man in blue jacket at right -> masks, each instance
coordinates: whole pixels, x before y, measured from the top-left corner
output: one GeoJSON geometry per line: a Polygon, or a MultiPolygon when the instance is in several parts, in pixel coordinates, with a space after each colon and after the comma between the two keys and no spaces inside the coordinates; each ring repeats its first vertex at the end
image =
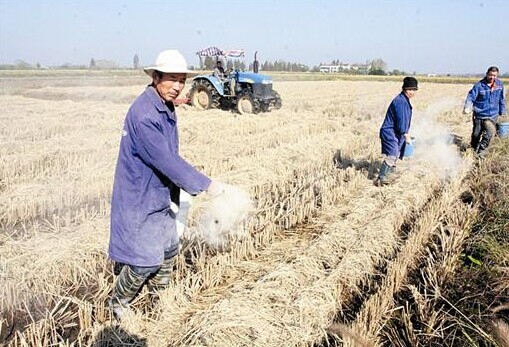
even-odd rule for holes
{"type": "Polygon", "coordinates": [[[498,116],[506,116],[506,108],[504,96],[504,87],[502,81],[498,79],[499,69],[494,66],[487,69],[486,75],[481,81],[477,82],[469,92],[466,99],[463,110],[463,114],[470,114],[473,110],[473,128],[471,138],[471,145],[477,154],[482,158],[485,154],[490,142],[496,131],[496,123],[498,116]]]}

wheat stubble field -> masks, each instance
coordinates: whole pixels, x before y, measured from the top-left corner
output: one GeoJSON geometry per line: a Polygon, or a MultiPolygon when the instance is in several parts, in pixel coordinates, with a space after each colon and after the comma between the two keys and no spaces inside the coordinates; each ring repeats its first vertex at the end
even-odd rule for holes
{"type": "MultiPolygon", "coordinates": [[[[174,283],[152,304],[145,292],[134,302],[135,314],[119,325],[113,322],[105,305],[113,279],[110,263],[106,257],[109,227],[109,202],[123,119],[130,104],[150,81],[140,73],[63,73],[32,76],[28,73],[0,75],[0,344],[15,346],[121,346],[311,346],[333,341],[347,345],[383,345],[390,337],[390,331],[380,329],[395,312],[393,296],[406,282],[407,275],[426,257],[426,246],[437,238],[454,243],[468,227],[470,208],[460,200],[465,188],[461,184],[471,164],[471,153],[466,150],[471,123],[461,114],[461,103],[471,85],[422,82],[413,103],[414,111],[413,130],[417,139],[415,156],[399,164],[394,185],[381,189],[371,184],[381,160],[378,130],[390,100],[400,91],[401,81],[275,81],[274,88],[282,95],[283,108],[269,113],[241,116],[224,110],[198,111],[187,105],[178,106],[181,155],[212,177],[246,189],[255,201],[254,211],[244,226],[250,235],[222,250],[215,250],[194,239],[186,244],[175,264],[174,283]],[[457,141],[441,141],[444,134],[454,134],[457,141]]],[[[191,212],[191,226],[206,197],[198,196],[191,212]]]]}

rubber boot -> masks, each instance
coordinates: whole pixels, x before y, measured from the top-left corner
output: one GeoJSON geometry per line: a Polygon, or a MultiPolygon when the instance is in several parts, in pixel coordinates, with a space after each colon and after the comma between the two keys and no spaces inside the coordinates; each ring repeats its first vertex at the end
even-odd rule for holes
{"type": "Polygon", "coordinates": [[[129,303],[132,301],[143,285],[146,279],[144,276],[138,274],[132,270],[130,266],[124,264],[118,276],[110,299],[109,304],[114,316],[117,321],[121,321],[125,314],[130,311],[129,303]]]}
{"type": "Polygon", "coordinates": [[[381,187],[379,186],[388,185],[389,183],[389,176],[392,170],[392,166],[388,165],[384,160],[380,168],[378,177],[377,178],[374,182],[375,185],[381,187]]]}
{"type": "Polygon", "coordinates": [[[149,277],[147,286],[150,292],[154,294],[161,290],[167,289],[171,280],[171,276],[173,271],[173,258],[169,259],[164,259],[162,264],[159,270],[151,277],[149,277]]]}
{"type": "Polygon", "coordinates": [[[173,270],[173,258],[168,259],[164,259],[162,264],[158,271],[149,277],[147,283],[149,298],[149,310],[151,311],[156,308],[160,300],[160,295],[162,291],[168,288],[170,283],[173,270]]]}

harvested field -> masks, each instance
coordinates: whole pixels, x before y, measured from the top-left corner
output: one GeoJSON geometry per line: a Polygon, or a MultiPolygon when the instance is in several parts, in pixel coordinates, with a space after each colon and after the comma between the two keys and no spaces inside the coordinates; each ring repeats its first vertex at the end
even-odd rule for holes
{"type": "MultiPolygon", "coordinates": [[[[148,79],[134,72],[116,75],[38,76],[28,83],[26,77],[0,76],[0,280],[3,285],[0,298],[0,344],[12,346],[44,345],[223,346],[314,346],[326,340],[349,344],[381,345],[388,334],[379,328],[395,313],[393,295],[401,289],[409,273],[417,267],[428,246],[439,235],[457,234],[468,226],[471,210],[460,200],[465,188],[461,184],[472,163],[471,153],[467,151],[471,122],[461,114],[462,102],[471,85],[423,83],[412,102],[414,109],[413,132],[417,137],[415,156],[399,163],[394,184],[382,189],[371,184],[381,162],[378,130],[390,100],[400,91],[401,81],[279,81],[273,85],[283,99],[283,108],[274,112],[245,116],[221,110],[198,111],[186,105],[178,106],[182,156],[212,177],[248,190],[256,203],[254,212],[244,224],[249,236],[220,251],[210,248],[197,238],[188,238],[175,264],[174,282],[155,304],[144,291],[134,303],[135,313],[119,325],[113,322],[105,305],[113,279],[106,253],[109,229],[109,202],[123,119],[131,101],[142,91],[148,79]]],[[[199,195],[193,202],[190,225],[195,224],[201,208],[207,204],[207,198],[199,195]]]]}

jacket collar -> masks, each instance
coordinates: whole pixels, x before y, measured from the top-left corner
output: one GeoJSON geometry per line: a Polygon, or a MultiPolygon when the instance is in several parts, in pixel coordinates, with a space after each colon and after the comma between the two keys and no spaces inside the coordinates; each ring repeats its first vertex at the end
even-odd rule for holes
{"type": "Polygon", "coordinates": [[[404,98],[406,100],[410,107],[410,109],[414,109],[413,108],[411,104],[410,100],[406,94],[405,95],[404,91],[400,91],[402,92],[400,93],[404,98]]]}
{"type": "Polygon", "coordinates": [[[176,121],[175,112],[170,109],[159,95],[157,91],[152,85],[148,85],[146,89],[146,93],[152,103],[160,113],[166,113],[169,118],[175,121],[176,121]]]}
{"type": "MultiPolygon", "coordinates": [[[[484,84],[489,86],[490,85],[487,81],[486,77],[485,77],[480,81],[484,84]]],[[[495,79],[495,86],[499,86],[501,83],[500,79],[496,78],[495,79]]]]}

